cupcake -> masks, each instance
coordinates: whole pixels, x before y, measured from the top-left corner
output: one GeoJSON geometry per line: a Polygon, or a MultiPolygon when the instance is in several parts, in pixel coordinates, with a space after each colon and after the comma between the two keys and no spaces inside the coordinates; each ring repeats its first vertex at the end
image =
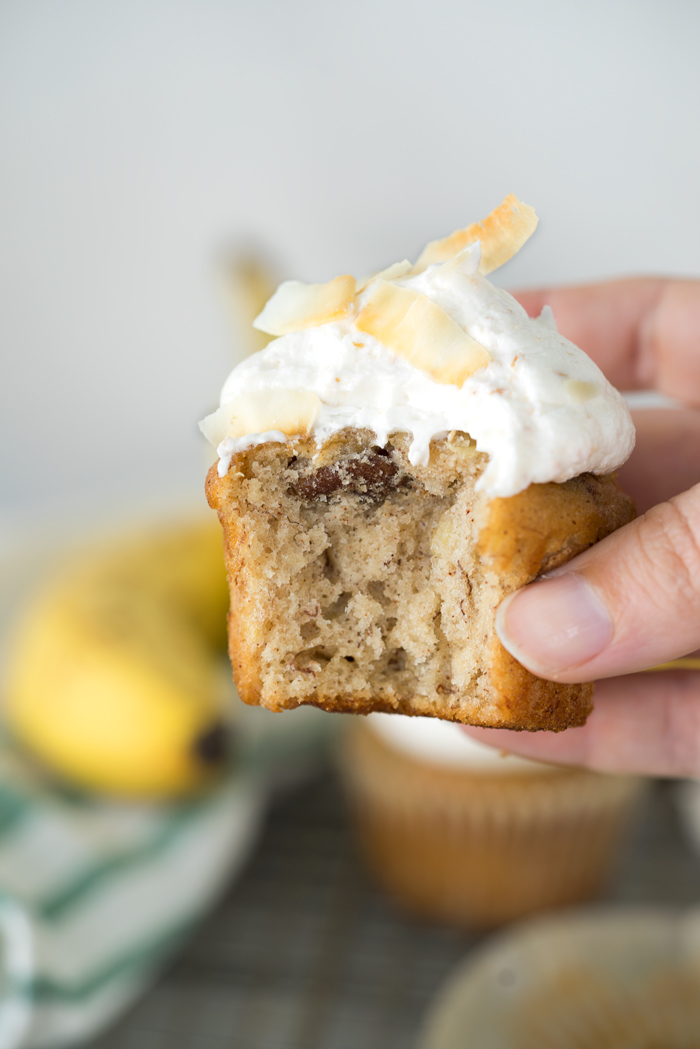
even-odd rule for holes
{"type": "Polygon", "coordinates": [[[609,908],[537,920],[492,942],[458,970],[429,1012],[419,1049],[652,1049],[700,1049],[700,911],[675,912],[656,908],[609,908]]]}
{"type": "Polygon", "coordinates": [[[220,454],[207,479],[207,497],[221,518],[230,589],[229,648],[237,687],[243,701],[277,710],[308,704],[335,711],[408,713],[494,727],[558,730],[584,722],[591,708],[592,685],[544,681],[525,670],[501,645],[494,627],[496,609],[506,595],[565,562],[634,517],[634,508],[610,474],[633,449],[634,431],[626,404],[587,355],[558,334],[550,310],[535,320],[484,276],[516,251],[537,223],[531,208],[510,197],[486,220],[429,245],[415,264],[401,262],[363,282],[346,275],[319,286],[286,281],[266,305],[255,324],[278,338],[237,366],[223,388],[220,408],[200,424],[220,454]]]}
{"type": "Polygon", "coordinates": [[[566,905],[590,898],[604,887],[624,825],[642,789],[642,780],[547,765],[499,752],[469,737],[458,725],[430,719],[372,714],[347,732],[341,756],[341,767],[366,859],[378,880],[395,899],[417,915],[455,925],[476,928],[492,927],[539,910],[566,905]]]}

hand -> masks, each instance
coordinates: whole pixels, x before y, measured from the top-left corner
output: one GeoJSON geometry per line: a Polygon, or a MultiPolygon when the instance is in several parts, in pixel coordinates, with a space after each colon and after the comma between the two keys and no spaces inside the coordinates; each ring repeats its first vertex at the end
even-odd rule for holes
{"type": "Polygon", "coordinates": [[[700,776],[700,671],[638,672],[700,649],[700,357],[700,281],[636,279],[582,287],[515,293],[532,316],[547,302],[553,309],[560,331],[590,355],[614,385],[623,390],[655,389],[687,405],[678,410],[654,409],[635,413],[637,445],[631,459],[619,471],[620,482],[644,515],[556,571],[507,598],[498,610],[496,628],[502,643],[525,666],[540,677],[569,683],[605,678],[596,686],[595,708],[586,725],[560,734],[467,729],[484,742],[543,760],[587,766],[598,770],[677,776],[700,776]]]}

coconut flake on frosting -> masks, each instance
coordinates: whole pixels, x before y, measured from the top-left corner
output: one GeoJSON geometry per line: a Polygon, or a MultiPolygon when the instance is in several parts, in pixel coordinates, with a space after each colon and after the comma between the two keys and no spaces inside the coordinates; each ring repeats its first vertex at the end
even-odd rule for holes
{"type": "Polygon", "coordinates": [[[485,275],[497,269],[515,255],[536,229],[538,218],[533,208],[520,201],[511,193],[486,219],[455,232],[448,237],[430,242],[424,250],[413,268],[414,273],[421,272],[430,265],[446,261],[452,258],[468,246],[480,241],[481,247],[480,272],[485,275]]]}
{"type": "Polygon", "coordinates": [[[278,336],[343,318],[351,312],[354,306],[356,289],[355,279],[350,275],[342,275],[324,284],[306,284],[300,281],[286,281],[280,285],[253,322],[253,327],[267,334],[278,336]]]}
{"type": "MultiPolygon", "coordinates": [[[[221,396],[221,408],[200,425],[242,447],[246,440],[237,421],[235,431],[223,435],[219,425],[226,405],[248,397],[258,408],[248,418],[248,431],[256,440],[269,431],[292,432],[266,409],[267,398],[277,405],[283,390],[316,395],[318,405],[311,425],[305,425],[298,434],[310,432],[319,445],[345,427],[372,429],[380,446],[396,431],[412,434],[409,456],[413,464],[427,464],[431,440],[456,429],[468,433],[490,460],[476,486],[494,496],[512,496],[532,483],[562,482],[583,472],[603,474],[618,468],[628,457],[634,445],[634,428],[625,402],[588,356],[558,333],[552,312],[547,306],[539,318],[530,318],[513,296],[491,284],[480,271],[481,244],[466,245],[458,238],[453,256],[418,273],[399,267],[390,283],[386,271],[368,282],[344,316],[285,334],[237,366],[226,381],[221,396]],[[464,333],[464,341],[455,339],[453,355],[478,347],[482,355],[460,371],[441,372],[438,353],[431,361],[430,324],[424,346],[407,355],[380,323],[363,324],[362,314],[385,284],[399,293],[391,298],[429,303],[422,316],[445,317],[435,330],[464,333]]],[[[233,453],[228,445],[219,467],[225,473],[233,453]]],[[[506,252],[501,222],[497,227],[500,253],[506,252]]],[[[524,227],[521,222],[514,232],[522,239],[524,227]]]]}
{"type": "Polygon", "coordinates": [[[489,362],[489,354],[474,340],[438,305],[429,296],[385,279],[378,279],[373,282],[364,306],[355,320],[356,329],[372,335],[393,353],[407,360],[430,375],[435,381],[462,386],[466,378],[489,362]]]}

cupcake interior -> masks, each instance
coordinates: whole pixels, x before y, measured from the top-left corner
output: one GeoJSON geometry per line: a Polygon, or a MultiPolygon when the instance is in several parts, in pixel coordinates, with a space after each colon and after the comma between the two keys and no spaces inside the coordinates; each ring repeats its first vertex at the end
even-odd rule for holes
{"type": "Polygon", "coordinates": [[[485,461],[464,433],[434,443],[429,466],[412,466],[407,455],[408,440],[398,435],[381,448],[356,432],[326,445],[318,454],[271,455],[253,462],[251,470],[260,503],[249,506],[255,573],[268,574],[266,606],[274,610],[264,628],[263,692],[286,695],[298,702],[311,692],[372,694],[394,707],[401,696],[439,695],[447,708],[456,690],[476,692],[484,661],[485,617],[492,614],[493,602],[474,550],[474,519],[479,499],[474,486],[485,461]]]}

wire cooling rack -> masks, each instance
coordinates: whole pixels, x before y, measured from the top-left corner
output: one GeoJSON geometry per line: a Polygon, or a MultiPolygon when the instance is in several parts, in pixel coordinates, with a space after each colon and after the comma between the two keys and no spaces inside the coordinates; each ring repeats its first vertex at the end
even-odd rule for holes
{"type": "MultiPolygon", "coordinates": [[[[340,788],[331,771],[278,798],[272,808],[257,852],[219,910],[205,923],[176,962],[119,1025],[93,1044],[94,1049],[413,1049],[428,1003],[451,970],[482,938],[418,921],[404,915],[370,881],[358,856],[340,788]]],[[[672,802],[670,784],[658,784],[653,790],[628,840],[607,899],[628,902],[694,903],[700,900],[700,866],[684,842],[672,802]]]]}

